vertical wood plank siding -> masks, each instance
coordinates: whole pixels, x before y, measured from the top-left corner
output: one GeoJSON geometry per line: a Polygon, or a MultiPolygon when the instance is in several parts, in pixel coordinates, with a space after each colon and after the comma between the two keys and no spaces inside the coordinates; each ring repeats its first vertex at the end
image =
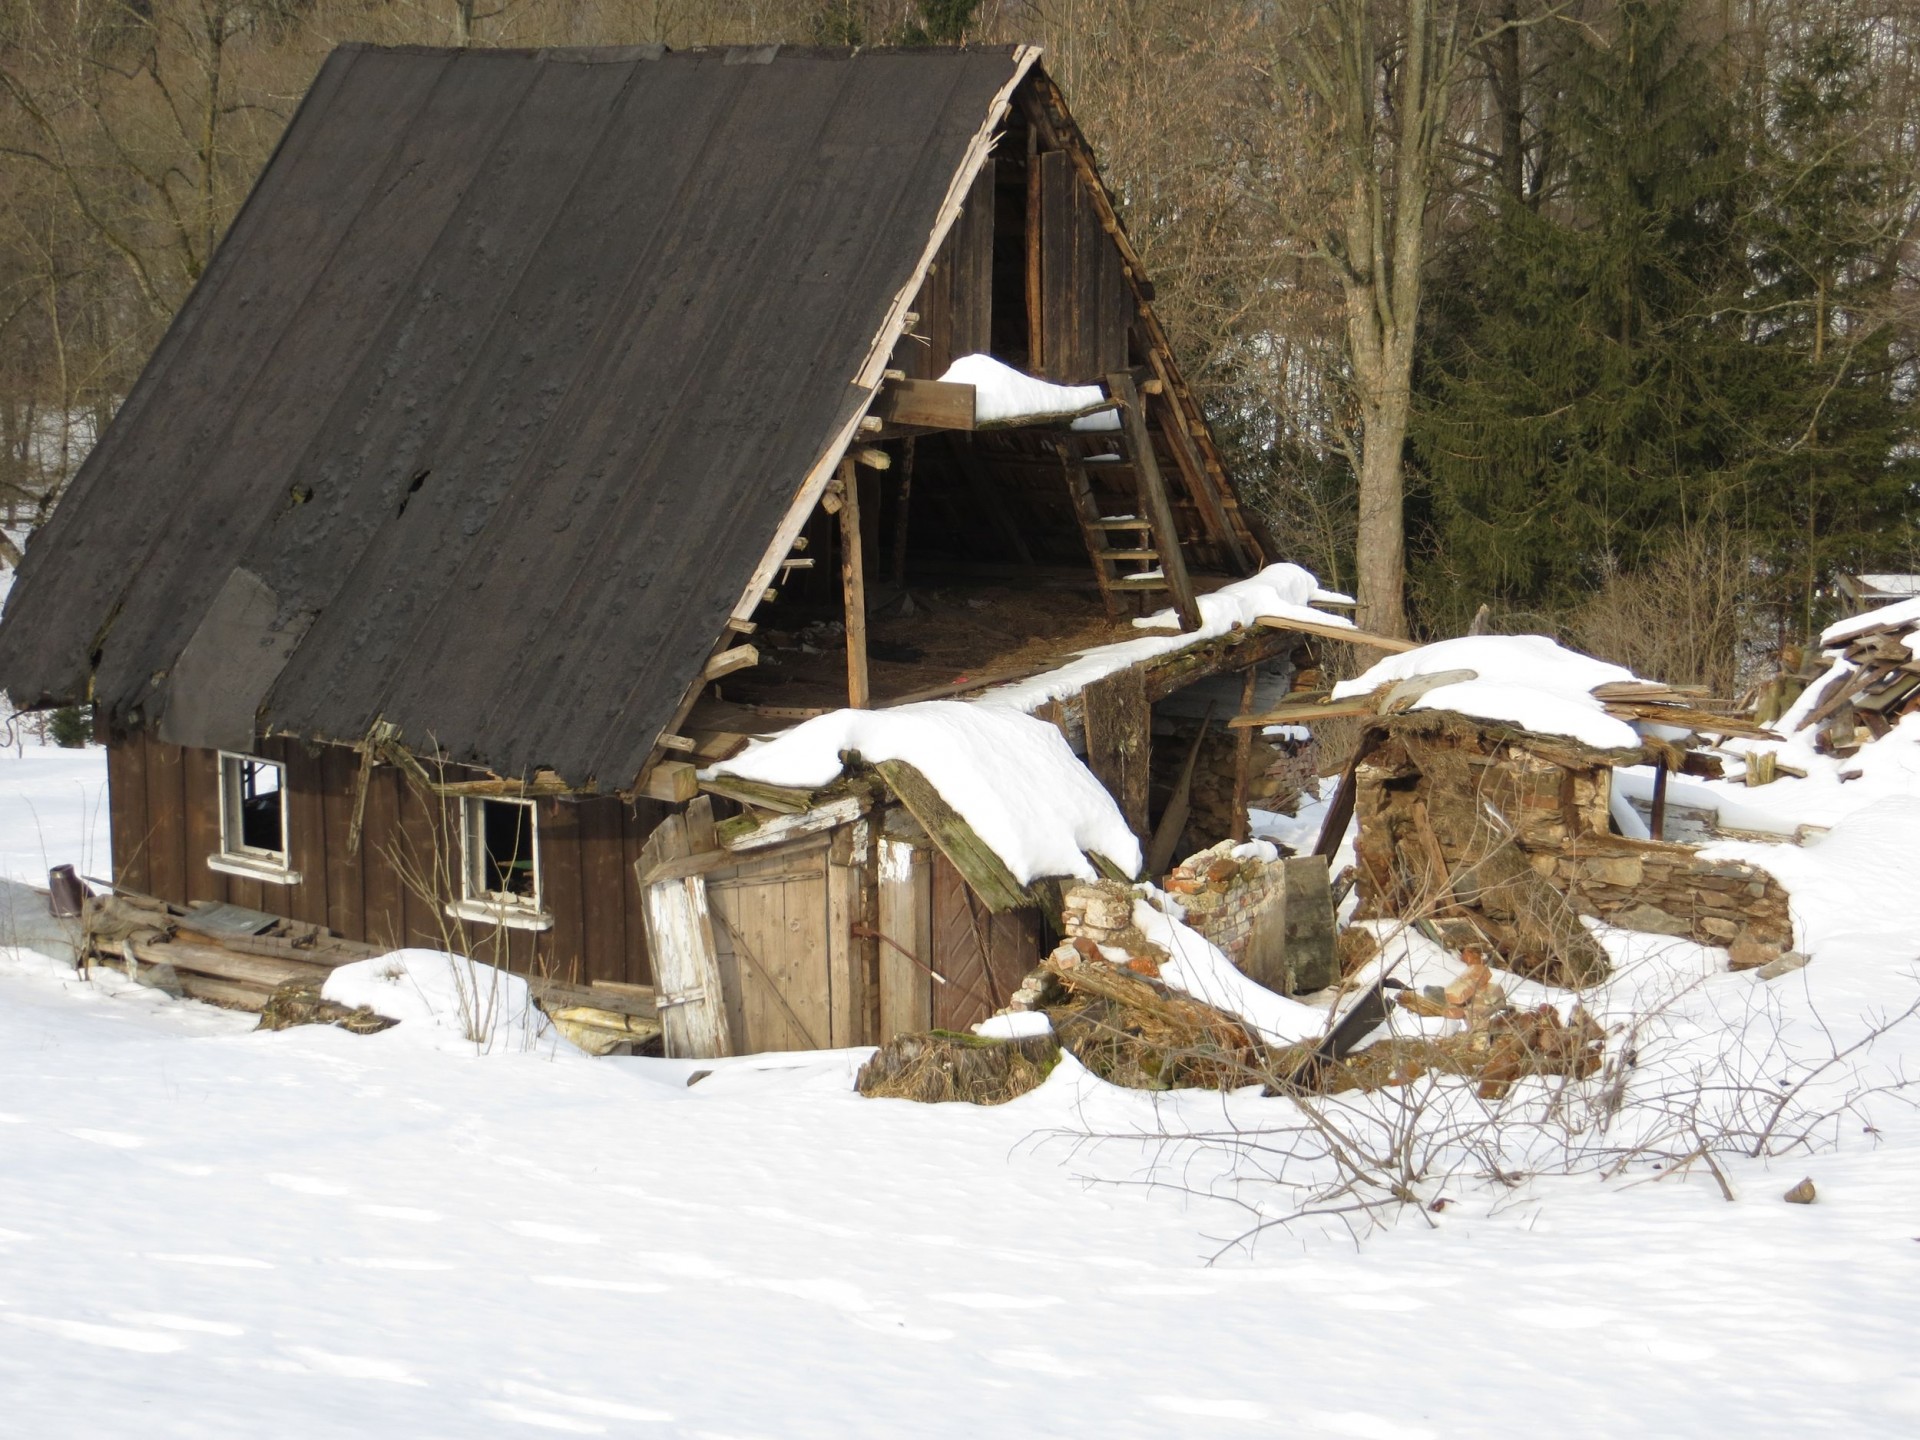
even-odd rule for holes
{"type": "Polygon", "coordinates": [[[141,731],[107,736],[114,875],[117,882],[174,902],[215,899],[315,923],[371,944],[440,946],[457,934],[472,954],[558,977],[651,984],[641,900],[630,864],[668,807],[649,800],[629,805],[616,797],[538,802],[543,902],[554,923],[550,931],[505,931],[452,919],[417,891],[422,881],[456,892],[460,877],[458,803],[425,797],[391,766],[377,766],[368,778],[361,838],[356,850],[347,845],[361,768],[358,755],[346,747],[324,746],[314,751],[286,738],[261,742],[259,755],[284,764],[291,868],[302,877],[298,885],[276,885],[210,870],[205,858],[219,849],[218,757],[215,752],[168,745],[141,731]]]}

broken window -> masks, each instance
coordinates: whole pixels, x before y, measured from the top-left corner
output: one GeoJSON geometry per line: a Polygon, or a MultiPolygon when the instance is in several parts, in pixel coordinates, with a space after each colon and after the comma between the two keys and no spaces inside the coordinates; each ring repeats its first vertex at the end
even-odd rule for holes
{"type": "Polygon", "coordinates": [[[289,883],[298,878],[290,873],[285,767],[279,763],[250,756],[222,753],[220,759],[221,852],[208,860],[213,868],[289,883]]]}
{"type": "Polygon", "coordinates": [[[490,909],[538,912],[541,908],[537,837],[537,815],[532,801],[467,797],[462,800],[465,861],[465,899],[490,909]]]}

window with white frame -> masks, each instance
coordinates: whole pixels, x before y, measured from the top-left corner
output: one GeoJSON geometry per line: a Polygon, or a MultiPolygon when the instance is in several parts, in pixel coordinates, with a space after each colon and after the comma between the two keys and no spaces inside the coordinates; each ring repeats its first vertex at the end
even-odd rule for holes
{"type": "Polygon", "coordinates": [[[542,906],[537,810],[532,801],[462,796],[463,900],[453,911],[461,918],[543,928],[549,923],[542,906]]]}
{"type": "Polygon", "coordinates": [[[284,765],[256,757],[222,752],[219,757],[220,853],[207,858],[210,868],[281,883],[296,883],[299,877],[291,871],[284,765]]]}

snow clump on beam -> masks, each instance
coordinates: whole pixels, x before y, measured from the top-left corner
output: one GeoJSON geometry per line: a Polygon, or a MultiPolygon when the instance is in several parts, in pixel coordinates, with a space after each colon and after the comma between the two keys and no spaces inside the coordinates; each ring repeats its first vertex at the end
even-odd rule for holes
{"type": "Polygon", "coordinates": [[[1836,622],[1822,632],[1821,649],[1833,649],[1861,634],[1910,622],[1920,631],[1920,595],[1914,598],[1879,608],[1836,622]]]}
{"type": "Polygon", "coordinates": [[[1334,700],[1362,697],[1399,682],[1456,671],[1472,672],[1473,678],[1435,686],[1412,703],[1411,710],[1443,710],[1518,727],[1537,734],[1564,736],[1600,750],[1639,748],[1642,738],[1631,724],[1607,714],[1603,703],[1590,692],[1599,685],[1636,680],[1631,670],[1564,648],[1545,636],[1472,636],[1442,641],[1384,659],[1359,676],[1335,686],[1334,700]]]}
{"type": "Polygon", "coordinates": [[[914,766],[1024,886],[1039,877],[1098,878],[1085,852],[1099,853],[1133,875],[1144,862],[1139,843],[1109,793],[1074,754],[1056,726],[1013,710],[954,701],[927,701],[879,711],[841,710],[814,717],[714,768],[716,772],[763,783],[808,790],[825,787],[843,771],[842,753],[855,751],[864,762],[901,761],[914,766]]]}
{"type": "Polygon", "coordinates": [[[1002,426],[1033,423],[1075,415],[1071,428],[1082,431],[1116,431],[1121,427],[1117,409],[1108,408],[1091,415],[1084,412],[1112,403],[1101,385],[1061,385],[1032,377],[990,356],[976,353],[958,358],[939,379],[944,383],[967,384],[975,387],[975,424],[1002,426]]]}

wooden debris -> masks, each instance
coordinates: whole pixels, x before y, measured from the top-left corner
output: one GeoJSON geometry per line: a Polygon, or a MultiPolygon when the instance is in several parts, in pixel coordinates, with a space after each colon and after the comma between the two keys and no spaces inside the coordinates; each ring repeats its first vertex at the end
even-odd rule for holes
{"type": "Polygon", "coordinates": [[[1323,623],[1296,615],[1258,617],[1258,625],[1277,630],[1295,631],[1393,653],[1400,653],[1421,648],[1421,642],[1361,630],[1329,616],[1323,623]]]}
{"type": "Polygon", "coordinates": [[[1915,656],[1905,637],[1917,628],[1911,621],[1876,625],[1848,638],[1838,649],[1850,668],[1829,681],[1797,728],[1817,727],[1816,747],[1830,754],[1849,755],[1862,744],[1862,729],[1876,739],[1906,714],[1920,713],[1920,657],[1915,656]]]}

